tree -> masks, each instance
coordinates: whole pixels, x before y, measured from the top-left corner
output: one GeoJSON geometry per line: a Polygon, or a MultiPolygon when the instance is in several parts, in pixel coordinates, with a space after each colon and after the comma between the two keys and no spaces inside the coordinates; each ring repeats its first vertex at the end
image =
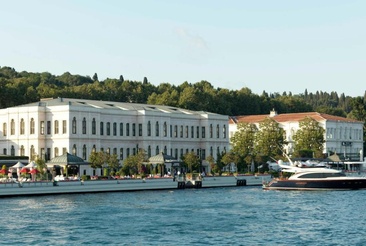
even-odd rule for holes
{"type": "Polygon", "coordinates": [[[227,166],[233,162],[236,167],[236,172],[238,172],[238,170],[237,165],[240,159],[239,155],[233,152],[234,151],[230,151],[226,153],[225,153],[222,158],[222,162],[227,166]]]}
{"type": "Polygon", "coordinates": [[[102,151],[96,152],[92,151],[89,157],[90,166],[94,169],[98,168],[102,168],[105,163],[106,163],[107,159],[107,155],[106,153],[102,151]]]}
{"type": "Polygon", "coordinates": [[[112,154],[114,155],[107,155],[107,159],[106,161],[108,165],[109,168],[114,171],[119,168],[119,163],[118,158],[116,154],[112,154]]]}
{"type": "Polygon", "coordinates": [[[99,81],[97,73],[94,73],[93,78],[92,76],[93,80],[94,81],[99,81]]]}
{"type": "Polygon", "coordinates": [[[295,142],[294,152],[294,156],[301,157],[315,157],[319,158],[323,157],[322,155],[323,149],[323,145],[325,141],[324,136],[325,130],[321,127],[317,121],[310,117],[305,117],[303,120],[299,121],[299,130],[294,134],[293,139],[295,142]]]}
{"type": "MultiPolygon", "coordinates": [[[[362,121],[364,122],[363,131],[363,135],[364,133],[363,139],[366,139],[366,90],[365,93],[364,97],[357,97],[351,100],[351,105],[352,109],[348,116],[353,119],[357,120],[362,121]]],[[[366,148],[366,141],[365,141],[363,147],[365,151],[366,148]]]]}
{"type": "Polygon", "coordinates": [[[207,163],[208,162],[210,166],[211,174],[214,174],[216,164],[215,166],[215,160],[212,155],[209,155],[206,159],[207,163]]]}
{"type": "Polygon", "coordinates": [[[255,139],[255,145],[254,150],[256,157],[257,162],[262,162],[262,163],[266,162],[272,158],[272,157],[278,159],[280,155],[281,157],[283,152],[282,147],[286,142],[284,136],[285,138],[285,132],[279,125],[276,121],[269,117],[259,123],[259,130],[256,134],[255,139]]]}
{"type": "Polygon", "coordinates": [[[199,170],[200,163],[200,160],[198,156],[193,152],[189,152],[184,155],[183,155],[182,159],[184,163],[188,168],[190,173],[194,173],[192,172],[197,171],[199,170]]]}

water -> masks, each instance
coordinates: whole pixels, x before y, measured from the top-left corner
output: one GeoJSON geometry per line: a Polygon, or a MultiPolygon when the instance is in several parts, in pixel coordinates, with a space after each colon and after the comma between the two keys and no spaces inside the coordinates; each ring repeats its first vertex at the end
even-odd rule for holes
{"type": "Polygon", "coordinates": [[[99,245],[103,244],[114,245],[366,245],[366,216],[363,208],[366,203],[366,190],[352,191],[323,191],[319,192],[305,191],[264,191],[259,187],[238,187],[236,188],[194,189],[167,191],[130,192],[51,196],[6,198],[0,199],[0,204],[2,209],[0,226],[1,236],[0,245],[14,245],[18,244],[31,245],[99,245]]]}

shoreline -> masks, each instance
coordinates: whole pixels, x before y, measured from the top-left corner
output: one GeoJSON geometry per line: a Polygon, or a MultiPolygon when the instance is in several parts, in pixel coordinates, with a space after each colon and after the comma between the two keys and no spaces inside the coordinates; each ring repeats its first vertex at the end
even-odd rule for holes
{"type": "Polygon", "coordinates": [[[56,182],[50,181],[43,181],[16,183],[0,183],[0,197],[33,196],[69,194],[97,193],[106,192],[132,192],[137,191],[170,190],[194,188],[216,188],[242,186],[261,186],[263,181],[271,180],[271,175],[247,176],[220,176],[206,177],[201,181],[183,181],[173,180],[173,178],[160,178],[138,179],[97,180],[85,181],[60,181],[56,182]]]}

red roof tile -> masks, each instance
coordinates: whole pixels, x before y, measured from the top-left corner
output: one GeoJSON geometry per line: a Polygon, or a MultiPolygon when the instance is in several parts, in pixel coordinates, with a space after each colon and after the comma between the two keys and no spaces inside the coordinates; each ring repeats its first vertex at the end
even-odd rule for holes
{"type": "MultiPolygon", "coordinates": [[[[275,121],[280,122],[297,122],[302,120],[306,117],[310,117],[317,121],[333,121],[352,122],[363,123],[363,122],[352,119],[326,114],[315,112],[306,112],[302,113],[279,114],[272,117],[275,121]]],[[[249,123],[257,123],[262,121],[268,117],[269,117],[269,113],[265,115],[256,115],[240,116],[236,116],[230,117],[233,119],[229,121],[229,124],[233,124],[242,122],[249,123]]]]}

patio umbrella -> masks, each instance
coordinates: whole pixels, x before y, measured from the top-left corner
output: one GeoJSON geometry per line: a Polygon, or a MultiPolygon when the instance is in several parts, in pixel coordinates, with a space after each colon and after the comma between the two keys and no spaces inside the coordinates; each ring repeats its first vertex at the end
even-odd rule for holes
{"type": "Polygon", "coordinates": [[[27,173],[29,170],[26,168],[22,168],[20,171],[20,173],[27,173]]]}
{"type": "Polygon", "coordinates": [[[31,174],[35,174],[39,173],[39,170],[37,169],[33,169],[28,172],[31,174]]]}
{"type": "Polygon", "coordinates": [[[0,169],[0,174],[4,174],[8,172],[7,171],[6,169],[0,169]]]}
{"type": "Polygon", "coordinates": [[[20,162],[18,162],[14,165],[10,167],[13,168],[20,168],[24,167],[24,164],[20,162]]]}
{"type": "Polygon", "coordinates": [[[39,174],[39,170],[34,168],[35,169],[30,170],[29,173],[30,173],[32,177],[32,181],[35,181],[35,177],[38,172],[39,174]]]}
{"type": "Polygon", "coordinates": [[[36,163],[33,161],[32,161],[24,167],[29,168],[31,169],[37,167],[36,163]]]}
{"type": "Polygon", "coordinates": [[[17,162],[16,164],[10,167],[11,168],[16,168],[17,170],[17,175],[19,178],[20,174],[20,168],[24,167],[24,164],[20,162],[17,162]]]}

